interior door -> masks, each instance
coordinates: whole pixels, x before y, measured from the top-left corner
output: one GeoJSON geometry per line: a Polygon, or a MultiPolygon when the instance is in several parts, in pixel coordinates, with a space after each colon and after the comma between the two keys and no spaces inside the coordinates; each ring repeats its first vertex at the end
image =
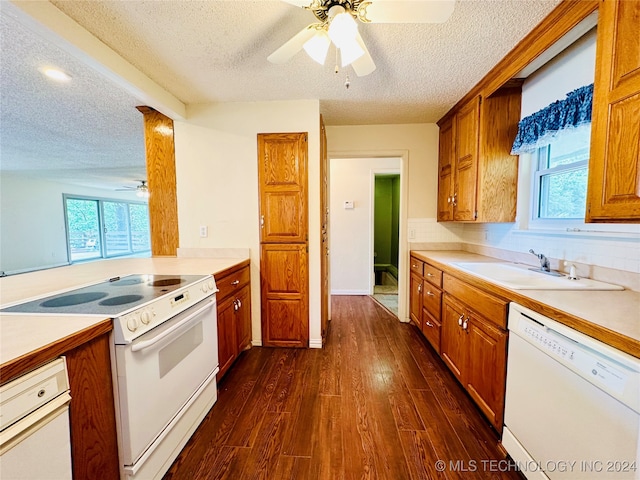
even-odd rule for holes
{"type": "Polygon", "coordinates": [[[299,243],[308,241],[307,184],[307,133],[279,133],[275,134],[258,134],[259,175],[260,197],[260,243],[299,243]]]}

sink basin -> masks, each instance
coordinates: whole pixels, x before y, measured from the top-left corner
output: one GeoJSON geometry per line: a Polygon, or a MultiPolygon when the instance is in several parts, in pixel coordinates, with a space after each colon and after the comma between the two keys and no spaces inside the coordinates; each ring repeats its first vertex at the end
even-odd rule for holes
{"type": "Polygon", "coordinates": [[[460,262],[452,264],[463,271],[504,287],[515,290],[624,290],[621,286],[583,278],[576,280],[570,280],[566,275],[560,276],[553,276],[537,271],[532,270],[527,266],[518,264],[497,262],[460,262]]]}

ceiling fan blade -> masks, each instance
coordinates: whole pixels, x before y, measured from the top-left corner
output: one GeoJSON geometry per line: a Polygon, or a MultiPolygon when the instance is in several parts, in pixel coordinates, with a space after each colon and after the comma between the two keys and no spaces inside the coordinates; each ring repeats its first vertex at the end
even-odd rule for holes
{"type": "Polygon", "coordinates": [[[446,22],[453,12],[455,5],[455,0],[373,0],[370,2],[364,3],[359,10],[360,17],[364,22],[379,23],[441,23],[446,22]]]}
{"type": "Polygon", "coordinates": [[[360,77],[365,76],[373,72],[377,68],[359,32],[358,31],[356,38],[357,42],[364,51],[364,54],[351,63],[356,75],[360,77]]]}
{"type": "Polygon", "coordinates": [[[315,35],[317,31],[316,27],[322,24],[315,23],[308,26],[299,32],[293,37],[270,55],[267,58],[268,61],[275,64],[280,64],[285,63],[289,60],[302,49],[304,44],[315,35]]]}

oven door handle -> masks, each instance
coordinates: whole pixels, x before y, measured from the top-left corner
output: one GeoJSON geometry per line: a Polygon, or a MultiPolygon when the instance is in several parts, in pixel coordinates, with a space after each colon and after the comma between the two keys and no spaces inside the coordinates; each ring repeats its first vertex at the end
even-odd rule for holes
{"type": "Polygon", "coordinates": [[[132,344],[131,349],[134,352],[140,351],[151,347],[183,327],[192,322],[193,319],[198,316],[206,310],[213,308],[216,304],[215,300],[210,302],[210,303],[201,308],[189,315],[179,322],[151,339],[145,341],[145,340],[132,344]]]}

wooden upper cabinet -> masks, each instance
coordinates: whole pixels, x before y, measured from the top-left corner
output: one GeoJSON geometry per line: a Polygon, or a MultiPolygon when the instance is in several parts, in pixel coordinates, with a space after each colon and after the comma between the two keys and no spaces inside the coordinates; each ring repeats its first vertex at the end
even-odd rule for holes
{"type": "Polygon", "coordinates": [[[454,221],[474,221],[476,214],[476,198],[478,158],[480,97],[477,97],[461,108],[456,115],[455,145],[454,192],[453,198],[454,210],[454,221]]]}
{"type": "Polygon", "coordinates": [[[259,134],[258,141],[260,204],[261,243],[296,243],[308,241],[307,188],[307,133],[259,134]]]}
{"type": "Polygon", "coordinates": [[[454,117],[450,117],[440,125],[439,142],[438,190],[437,217],[438,221],[449,221],[453,220],[453,193],[454,189],[453,180],[453,169],[455,149],[454,148],[454,117]]]}
{"type": "Polygon", "coordinates": [[[521,85],[500,88],[488,97],[476,96],[454,112],[450,112],[440,123],[440,134],[438,212],[438,221],[485,222],[515,222],[518,164],[518,157],[510,154],[511,147],[517,132],[517,126],[520,119],[521,85]]]}
{"type": "Polygon", "coordinates": [[[592,133],[586,220],[590,222],[640,222],[640,36],[638,28],[640,24],[640,1],[602,0],[600,4],[592,121],[592,133]]]}

